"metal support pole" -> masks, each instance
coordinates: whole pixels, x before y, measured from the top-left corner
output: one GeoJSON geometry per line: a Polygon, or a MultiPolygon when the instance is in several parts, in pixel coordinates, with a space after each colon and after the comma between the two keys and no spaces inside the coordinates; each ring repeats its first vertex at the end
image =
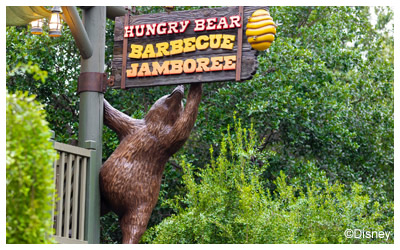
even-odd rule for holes
{"type": "Polygon", "coordinates": [[[91,57],[93,52],[92,46],[85,29],[80,18],[77,10],[76,7],[72,6],[62,6],[65,21],[66,21],[75,40],[77,46],[83,59],[87,59],[91,57]]]}
{"type": "Polygon", "coordinates": [[[127,12],[124,7],[120,6],[107,6],[107,14],[106,12],[107,18],[114,20],[116,16],[117,17],[120,16],[124,16],[127,12]]]}
{"type": "MultiPolygon", "coordinates": [[[[103,116],[103,93],[87,91],[80,93],[79,118],[79,147],[85,147],[85,141],[96,141],[95,153],[90,160],[95,163],[90,165],[96,169],[89,169],[90,175],[87,180],[90,187],[92,187],[92,191],[87,194],[91,197],[87,208],[89,212],[89,217],[86,225],[87,239],[88,243],[99,243],[100,235],[100,202],[99,179],[99,170],[102,164],[102,138],[103,116]]],[[[91,57],[87,59],[82,58],[81,63],[81,73],[86,72],[95,72],[104,73],[105,41],[106,11],[106,7],[102,6],[96,6],[88,9],[83,9],[83,23],[90,41],[93,49],[93,53],[91,57]]]]}

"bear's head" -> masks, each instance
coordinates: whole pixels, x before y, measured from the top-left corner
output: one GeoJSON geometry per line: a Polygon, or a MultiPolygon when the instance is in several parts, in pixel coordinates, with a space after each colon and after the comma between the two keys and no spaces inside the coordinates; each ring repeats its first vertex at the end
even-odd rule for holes
{"type": "Polygon", "coordinates": [[[180,85],[174,89],[171,94],[163,96],[154,103],[150,110],[147,114],[144,119],[149,130],[153,130],[152,132],[162,131],[163,129],[167,129],[173,126],[176,121],[181,115],[183,112],[183,105],[182,101],[184,94],[184,89],[183,85],[180,85]]]}

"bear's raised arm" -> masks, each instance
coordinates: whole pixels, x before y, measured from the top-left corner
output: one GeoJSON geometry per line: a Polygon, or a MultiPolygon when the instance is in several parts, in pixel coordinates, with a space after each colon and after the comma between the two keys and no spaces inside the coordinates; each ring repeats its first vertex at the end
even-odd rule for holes
{"type": "Polygon", "coordinates": [[[185,108],[183,113],[178,119],[174,125],[173,130],[172,128],[173,133],[170,133],[172,137],[168,138],[171,143],[183,141],[183,142],[187,140],[194,125],[197,117],[198,111],[198,107],[201,100],[202,94],[202,83],[193,83],[190,87],[185,108]]]}
{"type": "Polygon", "coordinates": [[[144,123],[140,120],[136,119],[134,119],[114,108],[104,99],[104,124],[111,129],[116,132],[120,141],[128,134],[132,133],[144,123]]]}

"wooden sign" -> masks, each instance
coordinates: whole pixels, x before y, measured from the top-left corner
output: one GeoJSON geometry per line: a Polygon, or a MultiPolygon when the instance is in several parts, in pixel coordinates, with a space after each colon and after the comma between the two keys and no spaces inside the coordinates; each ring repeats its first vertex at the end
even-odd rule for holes
{"type": "Polygon", "coordinates": [[[250,44],[243,38],[248,17],[255,11],[259,9],[269,10],[267,7],[252,6],[250,7],[229,7],[188,11],[175,11],[166,13],[132,16],[127,15],[115,18],[114,43],[114,48],[112,66],[112,73],[114,77],[114,88],[125,88],[183,84],[199,82],[232,81],[249,80],[255,72],[258,64],[257,59],[257,51],[251,48],[250,44]]]}

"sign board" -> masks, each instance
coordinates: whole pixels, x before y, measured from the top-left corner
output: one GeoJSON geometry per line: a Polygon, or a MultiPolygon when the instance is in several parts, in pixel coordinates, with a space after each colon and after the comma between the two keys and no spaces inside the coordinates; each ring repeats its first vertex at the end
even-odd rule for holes
{"type": "Polygon", "coordinates": [[[245,29],[248,17],[255,11],[259,9],[269,10],[264,6],[253,6],[249,7],[240,7],[208,8],[190,11],[175,11],[168,13],[163,13],[144,15],[131,15],[127,20],[128,15],[115,18],[114,45],[112,68],[112,75],[114,75],[114,88],[126,88],[150,86],[171,85],[201,82],[230,81],[250,79],[255,72],[258,64],[257,59],[257,51],[251,48],[245,35],[245,29]]]}

